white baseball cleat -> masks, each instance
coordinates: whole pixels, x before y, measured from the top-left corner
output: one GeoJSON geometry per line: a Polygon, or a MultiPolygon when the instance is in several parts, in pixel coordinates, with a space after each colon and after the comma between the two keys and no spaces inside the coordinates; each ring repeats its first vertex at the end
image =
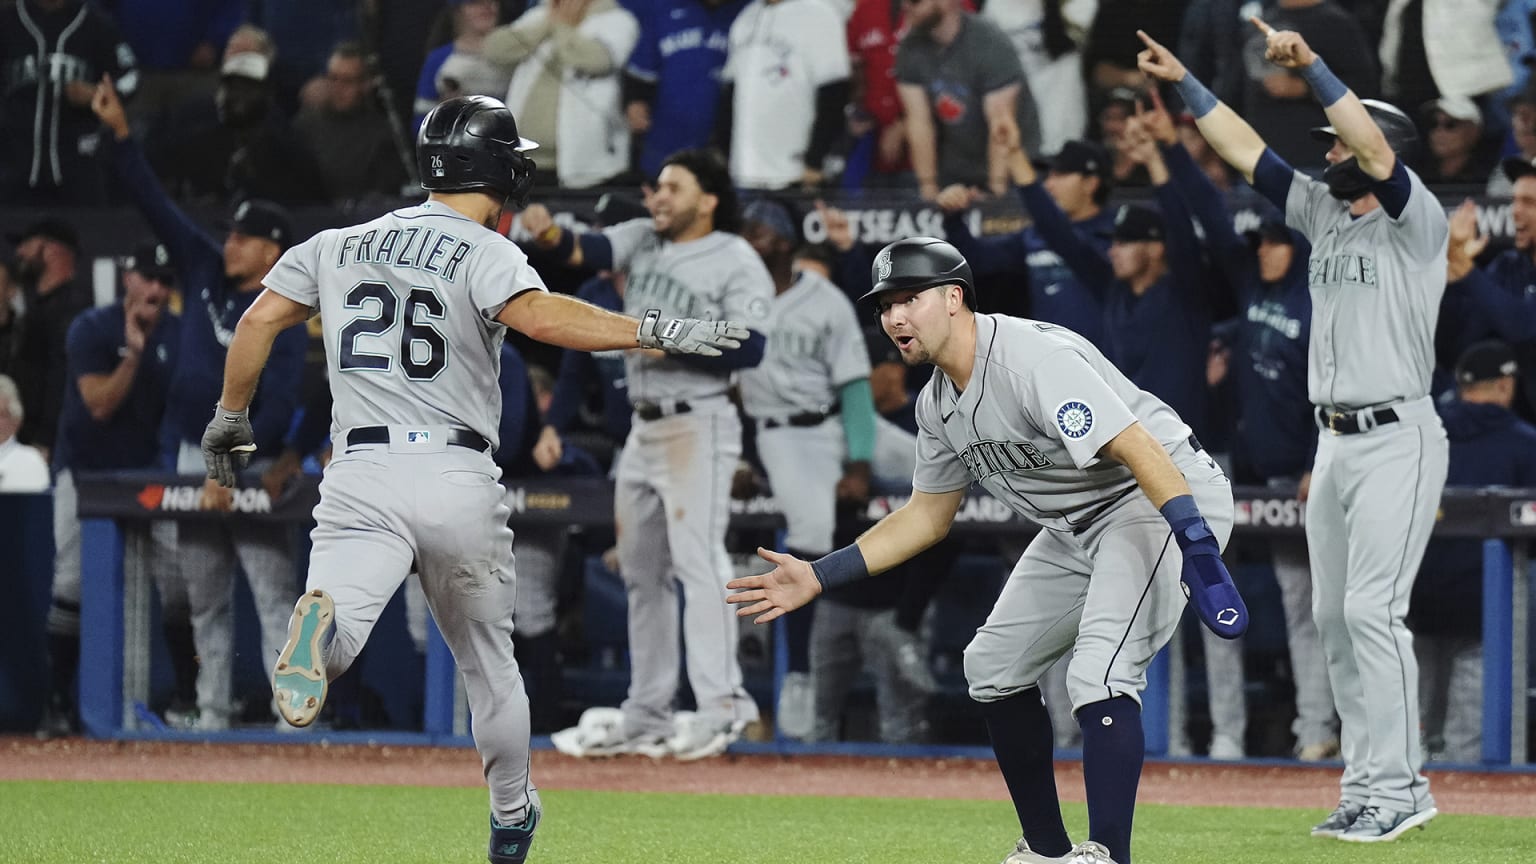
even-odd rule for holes
{"type": "Polygon", "coordinates": [[[1003,860],[1002,864],[1068,864],[1072,860],[1070,851],[1067,856],[1055,857],[1046,856],[1031,850],[1025,839],[1021,837],[1013,851],[1003,860]]]}
{"type": "Polygon", "coordinates": [[[1340,840],[1365,843],[1388,842],[1395,840],[1410,829],[1421,828],[1439,813],[1433,805],[1417,811],[1401,811],[1389,810],[1376,805],[1366,807],[1346,830],[1338,836],[1340,840]]]}
{"type": "Polygon", "coordinates": [[[560,753],[579,758],[594,758],[634,754],[659,759],[669,754],[665,737],[659,734],[626,736],[623,729],[622,713],[619,709],[599,707],[585,710],[576,726],[551,734],[551,743],[560,753]]]}
{"type": "Polygon", "coordinates": [[[273,672],[272,685],[277,709],[287,723],[294,727],[305,727],[313,723],[323,706],[328,690],[326,656],[335,632],[335,613],[333,601],[325,591],[317,589],[307,593],[297,602],[290,621],[288,639],[279,656],[273,672]]]}

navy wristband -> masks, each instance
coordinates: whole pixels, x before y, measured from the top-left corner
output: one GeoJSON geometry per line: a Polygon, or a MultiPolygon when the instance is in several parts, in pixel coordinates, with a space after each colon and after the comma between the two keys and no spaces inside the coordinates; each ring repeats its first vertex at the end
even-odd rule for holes
{"type": "Polygon", "coordinates": [[[834,551],[811,563],[812,569],[824,591],[844,585],[868,576],[869,572],[865,560],[856,542],[834,551]]]}
{"type": "Polygon", "coordinates": [[[1321,105],[1325,108],[1332,106],[1348,92],[1348,88],[1329,68],[1320,56],[1316,56],[1312,63],[1300,69],[1300,75],[1310,86],[1321,105]]]}
{"type": "Polygon", "coordinates": [[[1192,495],[1186,494],[1168,500],[1159,510],[1172,529],[1176,541],[1182,550],[1186,550],[1195,543],[1209,539],[1214,543],[1214,535],[1199,510],[1192,495]]]}
{"type": "Polygon", "coordinates": [[[1174,88],[1192,115],[1197,119],[1205,116],[1215,109],[1220,102],[1209,89],[1192,74],[1186,71],[1185,76],[1174,84],[1174,88]]]}

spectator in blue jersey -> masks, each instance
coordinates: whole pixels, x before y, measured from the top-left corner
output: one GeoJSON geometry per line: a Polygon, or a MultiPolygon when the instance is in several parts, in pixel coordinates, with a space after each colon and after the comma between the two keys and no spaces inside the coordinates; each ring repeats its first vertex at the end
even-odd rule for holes
{"type": "MultiPolygon", "coordinates": [[[[1138,115],[1127,123],[1128,152],[1149,169],[1158,210],[1135,204],[1122,206],[1115,215],[1109,250],[1085,239],[1038,180],[1038,175],[1016,132],[999,145],[1008,152],[1009,176],[1041,237],[1104,308],[1101,344],[1105,355],[1138,386],[1163,400],[1200,434],[1205,418],[1205,379],[1210,323],[1200,264],[1202,254],[1187,208],[1171,184],[1163,151],[1183,148],[1179,143],[1163,144],[1154,139],[1138,115]]],[[[946,190],[951,207],[963,206],[972,193],[965,186],[946,190]]]]}
{"type": "MultiPolygon", "coordinates": [[[[160,435],[170,380],[176,368],[180,334],[178,317],[166,309],[176,279],[164,246],[141,246],[124,264],[122,299],[111,305],[89,309],[75,318],[68,331],[64,404],[53,454],[55,568],[47,625],[51,691],[41,732],[50,737],[70,732],[75,710],[73,692],[80,651],[81,533],[74,476],[76,472],[160,468],[160,435]]],[[[175,522],[124,522],[124,566],[141,569],[161,593],[163,625],[175,670],[176,692],[172,708],[190,710],[195,698],[196,667],[185,585],[175,564],[175,522]]]]}
{"type": "MultiPolygon", "coordinates": [[[[583,474],[590,465],[589,456],[596,456],[602,465],[610,465],[615,450],[629,435],[633,409],[629,400],[622,352],[583,352],[567,350],[562,352],[552,396],[532,455],[541,471],[583,474]],[[578,430],[573,428],[594,389],[602,420],[598,429],[578,430]]],[[[579,298],[610,311],[622,311],[625,273],[602,270],[584,282],[576,291],[579,298]]],[[[593,230],[650,215],[641,202],[608,192],[597,201],[592,222],[593,230]]],[[[545,260],[547,253],[532,244],[526,245],[535,261],[545,260]]]]}
{"type": "Polygon", "coordinates": [[[715,116],[721,90],[720,73],[726,62],[730,27],[749,0],[679,0],[673,3],[653,3],[640,13],[640,35],[627,64],[624,96],[626,120],[632,133],[642,138],[637,165],[644,178],[655,178],[667,156],[676,151],[708,144],[715,128],[715,116]]]}
{"type": "MultiPolygon", "coordinates": [[[[977,238],[971,234],[964,215],[982,192],[970,187],[952,186],[942,191],[937,201],[945,210],[945,235],[967,259],[977,277],[1028,274],[1029,294],[1027,313],[1031,318],[1065,326],[1100,345],[1103,334],[1103,308],[1096,292],[1083,284],[1050,246],[1036,224],[1004,237],[977,238]]],[[[1080,240],[1106,254],[1115,216],[1103,208],[1112,187],[1107,154],[1098,145],[1085,141],[1068,141],[1053,159],[1038,163],[1031,184],[1037,184],[1071,223],[1080,240]]]]}
{"type": "MultiPolygon", "coordinates": [[[[1419,662],[1419,695],[1428,758],[1465,763],[1481,762],[1483,576],[1481,542],[1478,538],[1431,538],[1413,587],[1407,621],[1414,635],[1413,647],[1419,662]]],[[[1436,405],[1451,443],[1447,487],[1536,487],[1536,429],[1516,417],[1510,410],[1521,368],[1509,346],[1495,340],[1475,343],[1460,358],[1455,368],[1456,398],[1436,405]]]]}
{"type": "Polygon", "coordinates": [[[432,50],[427,56],[421,68],[417,83],[413,114],[412,132],[417,131],[426,114],[442,101],[458,96],[483,95],[503,100],[511,77],[511,70],[486,58],[484,54],[485,37],[497,27],[499,10],[496,0],[449,0],[454,37],[452,42],[432,50]]]}
{"type": "MultiPolygon", "coordinates": [[[[289,215],[279,205],[257,200],[243,202],[234,212],[226,239],[221,243],[201,229],[167,197],[132,138],[123,109],[110,82],[102,82],[91,105],[110,133],[109,155],[121,185],[171,255],[184,302],[177,361],[167,395],[165,436],[177,444],[176,468],[186,473],[206,474],[200,443],[210,408],[219,399],[225,355],[238,320],[262,290],[262,279],[293,240],[289,215]]],[[[201,664],[198,677],[198,729],[227,729],[231,710],[233,573],[237,559],[250,585],[263,631],[263,657],[274,657],[285,643],[296,574],[285,526],[219,520],[184,523],[179,529],[178,550],[187,584],[196,645],[201,664]]],[[[260,455],[277,456],[298,406],[306,340],[305,328],[296,325],[278,336],[250,415],[260,455]]],[[[234,493],[209,479],[204,482],[202,509],[231,512],[234,493]]],[[[264,459],[252,464],[256,473],[267,467],[264,459]]]]}
{"type": "MultiPolygon", "coordinates": [[[[1466,201],[1451,217],[1448,244],[1447,289],[1442,300],[1436,335],[1436,354],[1441,376],[1469,346],[1482,339],[1497,338],[1509,344],[1525,369],[1536,369],[1536,162],[1510,158],[1501,166],[1515,184],[1509,212],[1514,226],[1514,247],[1499,254],[1485,268],[1476,267],[1476,259],[1486,248],[1490,239],[1478,231],[1476,206],[1466,201]]],[[[1536,421],[1536,376],[1526,375],[1514,402],[1516,413],[1530,421],[1536,421]]]]}
{"type": "MultiPolygon", "coordinates": [[[[1307,268],[1309,245],[1280,221],[1266,221],[1256,230],[1239,237],[1221,192],[1183,148],[1164,148],[1173,183],[1203,230],[1206,245],[1221,278],[1215,281],[1232,292],[1237,318],[1219,327],[1238,405],[1232,472],[1235,482],[1288,489],[1307,484],[1316,443],[1315,422],[1307,391],[1307,355],[1312,311],[1307,268]]],[[[1293,679],[1296,687],[1295,754],[1305,762],[1335,757],[1339,747],[1337,720],[1321,644],[1311,610],[1312,582],[1305,543],[1277,537],[1270,544],[1272,565],[1281,593],[1293,679]]],[[[1205,644],[1213,726],[1212,757],[1243,757],[1246,720],[1241,642],[1206,639],[1205,644]]],[[[1173,141],[1176,133],[1165,111],[1155,110],[1144,115],[1162,141],[1173,141]]]]}

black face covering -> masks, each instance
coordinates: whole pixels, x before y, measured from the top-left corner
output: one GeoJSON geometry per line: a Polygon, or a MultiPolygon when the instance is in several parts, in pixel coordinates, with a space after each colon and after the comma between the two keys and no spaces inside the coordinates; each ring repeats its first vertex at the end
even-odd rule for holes
{"type": "Polygon", "coordinates": [[[236,129],[249,129],[257,127],[265,120],[270,107],[270,98],[264,88],[225,81],[216,92],[216,103],[221,121],[227,126],[236,129]]]}
{"type": "Polygon", "coordinates": [[[1329,166],[1322,174],[1332,196],[1343,201],[1354,201],[1371,192],[1372,179],[1359,166],[1356,158],[1352,156],[1346,160],[1329,166]]]}

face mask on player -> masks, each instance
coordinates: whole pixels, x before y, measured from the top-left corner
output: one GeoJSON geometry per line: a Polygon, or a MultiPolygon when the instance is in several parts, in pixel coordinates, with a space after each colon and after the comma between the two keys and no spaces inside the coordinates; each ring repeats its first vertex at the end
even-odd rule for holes
{"type": "Polygon", "coordinates": [[[1344,161],[1328,166],[1323,173],[1323,178],[1329,189],[1331,195],[1337,199],[1351,202],[1362,197],[1370,192],[1373,181],[1359,166],[1356,158],[1352,156],[1344,161]]]}

